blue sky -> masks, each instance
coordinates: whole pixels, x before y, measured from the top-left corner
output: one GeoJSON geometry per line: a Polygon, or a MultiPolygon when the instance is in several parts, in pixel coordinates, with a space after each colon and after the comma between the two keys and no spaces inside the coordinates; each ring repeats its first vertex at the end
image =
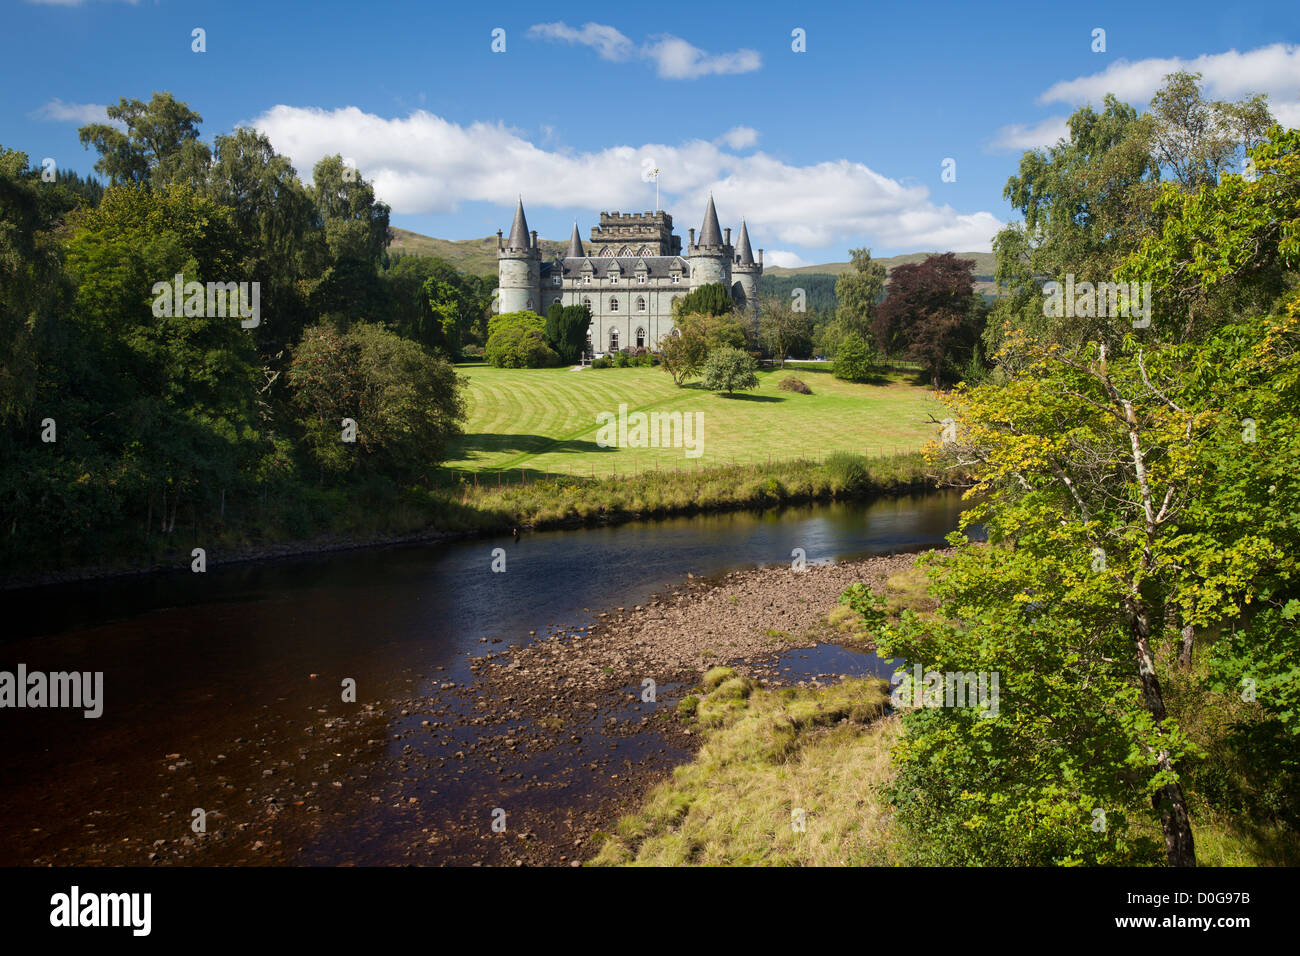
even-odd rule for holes
{"type": "Polygon", "coordinates": [[[1170,68],[1200,68],[1211,95],[1226,98],[1267,91],[1278,119],[1300,126],[1300,6],[1293,2],[1140,4],[824,4],[754,3],[634,4],[220,3],[10,0],[0,41],[0,144],[88,172],[95,159],[78,144],[76,128],[119,99],[168,89],[202,114],[205,140],[243,123],[261,127],[306,179],[320,156],[338,152],[353,162],[393,208],[393,225],[447,238],[472,238],[508,228],[515,195],[522,192],[531,225],[547,238],[566,238],[576,217],[585,238],[601,209],[644,210],[654,205],[654,184],[641,176],[648,163],[660,169],[661,202],[684,237],[712,191],[724,225],[737,226],[743,215],[770,265],[844,260],[850,247],[870,246],[877,255],[938,249],[983,250],[998,226],[1015,216],[1000,195],[1024,148],[1054,141],[1070,111],[1111,89],[1140,107],[1170,68]],[[206,53],[191,51],[195,27],[206,32],[206,53]],[[806,31],[806,52],[792,51],[794,29],[806,31]],[[1095,28],[1105,29],[1105,53],[1091,50],[1095,28]],[[505,52],[491,50],[496,28],[505,30],[505,52]],[[955,182],[941,180],[946,158],[955,160],[955,182]]]}

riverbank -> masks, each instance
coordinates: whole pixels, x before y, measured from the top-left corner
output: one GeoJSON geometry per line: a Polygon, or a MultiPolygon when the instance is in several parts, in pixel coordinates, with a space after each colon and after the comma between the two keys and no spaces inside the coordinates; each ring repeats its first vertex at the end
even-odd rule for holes
{"type": "Polygon", "coordinates": [[[821,460],[795,460],[751,465],[686,468],[595,479],[522,473],[512,482],[474,484],[463,474],[447,476],[442,484],[428,489],[410,489],[375,503],[343,499],[333,511],[322,509],[322,524],[305,537],[270,521],[245,520],[242,524],[199,532],[182,530],[175,545],[150,558],[11,573],[0,580],[0,591],[107,578],[165,573],[191,569],[193,548],[204,548],[207,569],[331,552],[532,530],[587,526],[730,510],[761,509],[820,501],[857,499],[935,489],[938,485],[919,453],[869,459],[849,454],[830,455],[821,460]]]}
{"type": "Polygon", "coordinates": [[[11,834],[0,857],[10,865],[323,865],[411,863],[443,865],[570,865],[598,855],[621,816],[636,812],[674,768],[695,759],[706,729],[679,710],[709,669],[725,664],[760,688],[839,686],[843,674],[871,676],[870,657],[845,653],[830,667],[811,648],[852,643],[827,620],[846,585],[861,580],[876,586],[909,570],[914,556],[901,554],[797,570],[781,566],[682,579],[639,605],[594,609],[583,624],[570,620],[535,634],[503,632],[457,664],[395,674],[389,691],[363,679],[359,703],[339,702],[337,674],[306,675],[250,720],[214,714],[197,733],[168,735],[179,745],[129,763],[119,758],[96,768],[44,766],[41,784],[4,795],[0,819],[32,821],[11,834]],[[97,795],[92,817],[72,812],[88,773],[97,795]],[[206,808],[208,830],[193,834],[187,814],[192,807],[206,808]]]}

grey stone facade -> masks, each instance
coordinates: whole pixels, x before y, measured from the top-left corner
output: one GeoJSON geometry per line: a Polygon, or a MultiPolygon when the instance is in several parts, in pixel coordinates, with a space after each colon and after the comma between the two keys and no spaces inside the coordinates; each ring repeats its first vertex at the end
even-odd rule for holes
{"type": "Polygon", "coordinates": [[[601,212],[600,224],[592,228],[589,250],[584,250],[576,222],[565,258],[543,263],[536,231],[529,231],[520,199],[508,239],[498,230],[499,287],[498,308],[500,312],[528,310],[543,314],[552,303],[589,305],[593,318],[588,338],[596,355],[627,348],[657,348],[661,340],[674,332],[672,304],[691,290],[711,282],[721,282],[730,289],[733,300],[757,322],[763,249],[754,257],[744,221],[735,248],[730,241],[730,228],[721,231],[713,200],[709,198],[698,242],[692,227],[684,257],[681,239],[673,234],[672,216],[665,212],[625,213],[601,212]]]}

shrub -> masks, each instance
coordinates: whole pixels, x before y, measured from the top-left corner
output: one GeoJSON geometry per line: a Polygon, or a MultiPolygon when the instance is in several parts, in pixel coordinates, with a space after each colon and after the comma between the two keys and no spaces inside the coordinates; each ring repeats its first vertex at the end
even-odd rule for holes
{"type": "Polygon", "coordinates": [[[850,333],[845,335],[839,342],[833,370],[834,377],[853,382],[865,382],[872,376],[873,356],[871,348],[863,337],[850,333]]]}
{"type": "Polygon", "coordinates": [[[612,360],[607,356],[603,356],[592,360],[591,367],[595,369],[606,369],[612,367],[612,360]]]}
{"type": "Polygon", "coordinates": [[[615,367],[622,368],[628,367],[630,363],[628,355],[624,351],[615,352],[614,361],[615,367]]]}
{"type": "Polygon", "coordinates": [[[811,388],[799,378],[792,376],[787,376],[779,382],[778,386],[779,390],[794,392],[801,394],[812,394],[811,388]]]}
{"type": "Polygon", "coordinates": [[[729,395],[738,389],[751,389],[757,387],[756,364],[751,356],[742,350],[724,346],[710,352],[704,368],[703,384],[707,389],[715,391],[725,390],[729,395]]]}
{"type": "Polygon", "coordinates": [[[546,343],[545,337],[541,329],[522,324],[501,327],[490,335],[486,348],[486,359],[496,368],[536,368],[559,364],[559,356],[546,343]]]}

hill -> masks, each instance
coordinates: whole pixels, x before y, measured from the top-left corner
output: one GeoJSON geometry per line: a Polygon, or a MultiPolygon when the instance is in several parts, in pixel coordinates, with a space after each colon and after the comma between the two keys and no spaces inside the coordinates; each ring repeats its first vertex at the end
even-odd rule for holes
{"type": "MultiPolygon", "coordinates": [[[[444,259],[463,272],[486,277],[496,277],[496,236],[465,240],[448,240],[431,237],[399,228],[392,228],[393,240],[389,248],[390,254],[430,256],[444,259]]],[[[994,256],[990,253],[963,252],[957,256],[975,260],[976,291],[993,295],[994,256]]],[[[852,267],[849,262],[833,262],[792,268],[767,266],[764,274],[775,276],[818,274],[836,276],[852,267]]],[[[877,259],[890,272],[899,265],[921,261],[933,253],[918,252],[877,259]]],[[[567,248],[567,241],[541,239],[544,258],[561,257],[567,248]]]]}
{"type": "MultiPolygon", "coordinates": [[[[429,256],[440,258],[450,263],[462,272],[485,277],[497,276],[496,235],[480,239],[460,240],[448,240],[425,236],[421,234],[392,227],[393,239],[389,247],[390,254],[429,256]]],[[[567,241],[562,242],[540,239],[545,259],[563,255],[567,248],[567,241]]]]}
{"type": "MultiPolygon", "coordinates": [[[[975,291],[988,297],[996,296],[995,269],[995,258],[992,253],[974,252],[957,252],[959,259],[974,259],[975,291]]],[[[765,268],[765,276],[829,275],[836,276],[851,269],[851,262],[834,262],[790,268],[773,266],[765,268]]],[[[918,263],[934,252],[918,252],[888,257],[880,257],[875,260],[883,264],[889,275],[898,265],[918,263]]]]}

